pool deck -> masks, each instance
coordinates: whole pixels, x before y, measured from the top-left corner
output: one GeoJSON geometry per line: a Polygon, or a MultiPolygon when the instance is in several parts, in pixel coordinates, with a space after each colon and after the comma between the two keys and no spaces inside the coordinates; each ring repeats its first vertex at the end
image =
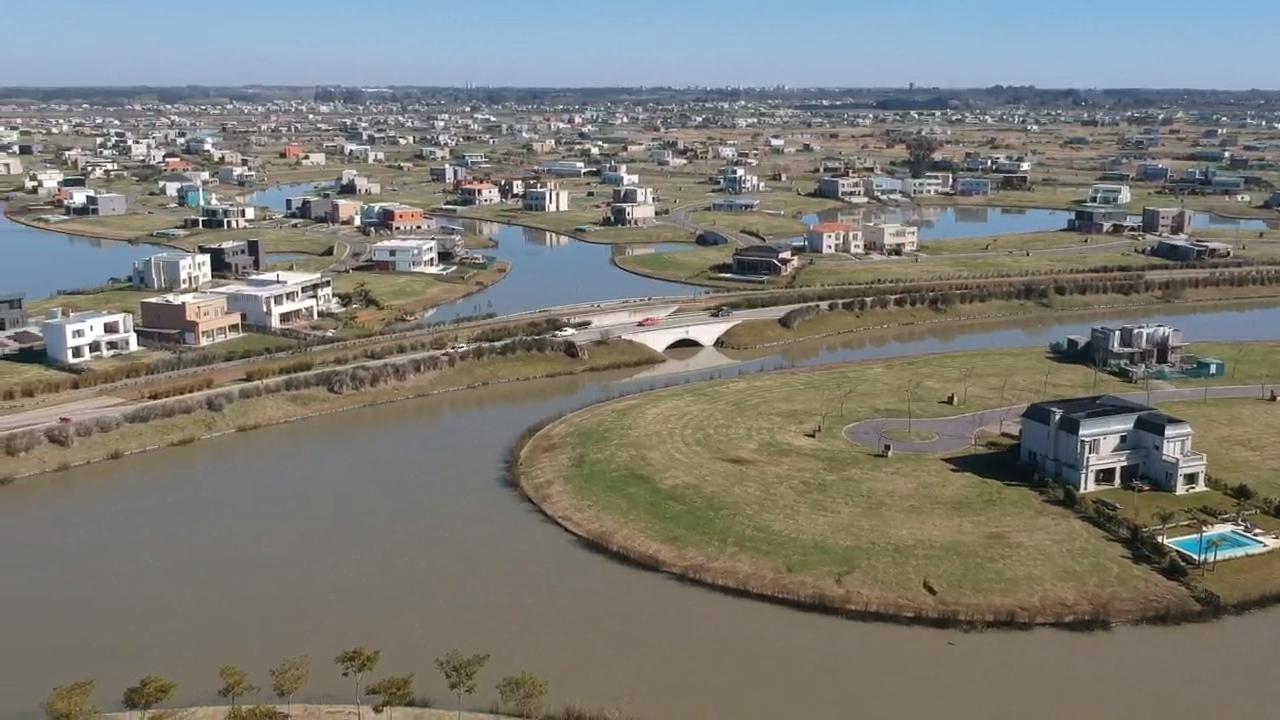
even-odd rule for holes
{"type": "MultiPolygon", "coordinates": [[[[1261,544],[1261,547],[1252,547],[1233,550],[1228,554],[1219,553],[1216,561],[1225,561],[1267,553],[1280,547],[1280,539],[1276,538],[1274,532],[1268,532],[1263,535],[1254,535],[1250,533],[1237,523],[1220,523],[1206,528],[1204,532],[1205,537],[1213,534],[1229,532],[1244,536],[1261,544]]],[[[1171,538],[1165,538],[1163,543],[1182,557],[1198,565],[1200,560],[1196,555],[1174,545],[1169,541],[1174,540],[1182,540],[1196,535],[1196,532],[1171,538]]],[[[1208,553],[1204,559],[1207,563],[1213,561],[1213,553],[1208,553]]]]}

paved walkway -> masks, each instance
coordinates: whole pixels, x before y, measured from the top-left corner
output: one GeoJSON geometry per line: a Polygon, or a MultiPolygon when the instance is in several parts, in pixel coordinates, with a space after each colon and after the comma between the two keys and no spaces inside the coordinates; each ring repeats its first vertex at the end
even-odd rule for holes
{"type": "MultiPolygon", "coordinates": [[[[1017,430],[1020,426],[1020,416],[1026,405],[1017,405],[942,418],[913,418],[910,424],[912,432],[934,433],[935,439],[924,441],[891,441],[894,452],[941,454],[962,450],[971,446],[977,433],[984,428],[995,428],[999,430],[1017,430]]],[[[878,450],[884,442],[883,433],[894,430],[907,431],[908,421],[904,418],[885,418],[860,421],[846,426],[842,431],[845,439],[878,450]]],[[[1272,390],[1280,391],[1280,385],[1254,385],[1210,387],[1207,394],[1211,398],[1267,398],[1272,390]]],[[[1150,393],[1151,403],[1185,400],[1197,400],[1205,397],[1205,388],[1173,388],[1169,389],[1153,389],[1150,393]]],[[[1148,402],[1147,391],[1125,393],[1115,393],[1118,397],[1142,403],[1148,402]]]]}

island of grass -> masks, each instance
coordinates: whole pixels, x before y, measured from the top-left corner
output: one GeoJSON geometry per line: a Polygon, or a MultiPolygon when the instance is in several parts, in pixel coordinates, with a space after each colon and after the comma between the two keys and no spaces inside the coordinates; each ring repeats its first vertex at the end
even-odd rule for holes
{"type": "MultiPolygon", "coordinates": [[[[1197,614],[1193,582],[1208,586],[1229,602],[1247,603],[1280,590],[1279,556],[1234,560],[1229,574],[1247,578],[1247,583],[1207,576],[1183,583],[1168,579],[1153,566],[1136,562],[1128,549],[1058,501],[1059,494],[1026,486],[1004,453],[985,448],[943,455],[897,455],[888,459],[842,438],[840,428],[862,419],[906,416],[906,382],[912,381],[915,417],[943,417],[958,411],[941,400],[967,386],[968,411],[997,408],[1038,399],[1134,390],[1131,384],[1048,359],[1038,350],[954,354],[760,375],[647,393],[591,407],[550,424],[528,438],[514,467],[515,482],[530,499],[566,529],[620,556],[705,583],[789,603],[853,615],[937,623],[1016,624],[1104,624],[1197,614]]],[[[1231,434],[1204,432],[1198,445],[1224,483],[1250,482],[1263,494],[1280,494],[1274,479],[1280,463],[1215,463],[1236,451],[1231,434]]],[[[1268,427],[1280,430],[1280,405],[1259,400],[1211,400],[1203,406],[1212,423],[1266,414],[1268,427]]],[[[1208,505],[1229,510],[1232,501],[1215,490],[1188,496],[1162,496],[1158,501],[1180,511],[1208,505]]],[[[1274,357],[1275,346],[1251,345],[1259,358],[1274,357]]],[[[1251,362],[1237,382],[1269,369],[1251,362]]],[[[1176,409],[1195,420],[1197,407],[1176,409]]]]}

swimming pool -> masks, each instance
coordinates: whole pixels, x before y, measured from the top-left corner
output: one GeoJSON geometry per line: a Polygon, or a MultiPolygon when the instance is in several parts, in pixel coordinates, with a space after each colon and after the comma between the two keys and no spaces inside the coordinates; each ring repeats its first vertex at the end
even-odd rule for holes
{"type": "Polygon", "coordinates": [[[1194,561],[1198,561],[1202,556],[1205,561],[1211,561],[1215,556],[1220,560],[1265,552],[1273,548],[1268,544],[1237,530],[1224,530],[1205,533],[1203,536],[1193,535],[1167,540],[1167,544],[1194,561]]]}

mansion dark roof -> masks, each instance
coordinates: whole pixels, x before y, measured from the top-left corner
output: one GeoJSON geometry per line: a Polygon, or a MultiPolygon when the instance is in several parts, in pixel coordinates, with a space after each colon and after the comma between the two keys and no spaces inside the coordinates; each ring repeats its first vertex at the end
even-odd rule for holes
{"type": "Polygon", "coordinates": [[[1057,426],[1064,432],[1078,434],[1082,423],[1092,420],[1125,415],[1135,415],[1134,428],[1163,437],[1169,425],[1186,424],[1185,420],[1167,415],[1143,404],[1112,395],[1100,395],[1040,402],[1029,405],[1020,417],[1044,425],[1050,425],[1054,411],[1062,413],[1057,426]]]}

